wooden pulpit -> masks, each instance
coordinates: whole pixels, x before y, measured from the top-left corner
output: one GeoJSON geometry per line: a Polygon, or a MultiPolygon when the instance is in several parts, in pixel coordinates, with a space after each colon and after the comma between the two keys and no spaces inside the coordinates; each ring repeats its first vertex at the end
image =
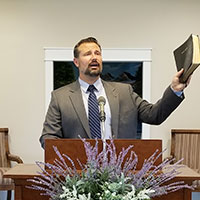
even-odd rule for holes
{"type": "MultiPolygon", "coordinates": [[[[46,163],[50,163],[52,164],[54,160],[57,156],[52,146],[56,146],[61,154],[63,153],[67,155],[74,161],[76,168],[76,169],[80,170],[80,167],[77,161],[77,157],[79,159],[81,163],[85,164],[87,159],[86,157],[85,150],[83,142],[79,139],[46,139],[45,142],[45,161],[46,163]]],[[[129,157],[131,151],[134,151],[138,157],[138,160],[137,169],[141,169],[144,160],[148,158],[157,150],[160,152],[162,151],[162,141],[160,140],[143,140],[121,139],[115,139],[113,141],[115,145],[117,155],[122,149],[123,148],[127,148],[131,145],[133,145],[133,148],[131,148],[126,157],[129,157]]],[[[103,144],[102,140],[98,140],[98,145],[99,153],[103,148],[103,144]]],[[[91,143],[92,146],[94,146],[96,142],[95,140],[91,139],[87,139],[86,141],[91,143]]],[[[157,165],[161,163],[162,161],[162,156],[160,156],[158,160],[157,160],[155,164],[157,165]]],[[[106,141],[109,143],[109,140],[106,141]]],[[[66,163],[69,164],[71,163],[66,163]]]]}

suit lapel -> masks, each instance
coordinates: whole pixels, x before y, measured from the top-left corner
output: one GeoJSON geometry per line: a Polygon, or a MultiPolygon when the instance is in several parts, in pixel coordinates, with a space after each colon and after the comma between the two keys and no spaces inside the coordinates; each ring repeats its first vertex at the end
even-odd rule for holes
{"type": "Polygon", "coordinates": [[[109,83],[109,82],[102,81],[109,103],[111,111],[111,125],[113,137],[115,140],[117,137],[118,132],[119,118],[119,96],[115,88],[110,84],[109,83]]]}
{"type": "Polygon", "coordinates": [[[79,82],[78,81],[74,82],[74,83],[71,88],[71,92],[70,96],[71,102],[75,110],[77,115],[83,126],[89,138],[91,138],[89,127],[88,120],[85,109],[82,98],[82,94],[80,88],[79,82]]]}
{"type": "MultiPolygon", "coordinates": [[[[117,92],[115,88],[108,82],[106,82],[102,80],[103,85],[108,99],[111,111],[111,125],[113,137],[115,139],[117,138],[119,121],[119,97],[117,92]]],[[[77,80],[71,87],[71,92],[70,96],[71,102],[76,112],[78,117],[82,124],[89,138],[91,138],[89,127],[88,120],[83,102],[82,98],[82,94],[80,88],[79,82],[77,80]]]]}

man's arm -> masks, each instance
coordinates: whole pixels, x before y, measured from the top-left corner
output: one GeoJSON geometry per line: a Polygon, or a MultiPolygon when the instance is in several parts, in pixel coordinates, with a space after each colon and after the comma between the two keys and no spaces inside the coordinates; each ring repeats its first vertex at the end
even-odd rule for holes
{"type": "Polygon", "coordinates": [[[144,122],[151,124],[160,124],[174,111],[183,100],[184,98],[183,90],[186,88],[190,81],[191,77],[190,77],[186,83],[180,83],[179,79],[183,72],[183,69],[176,73],[172,80],[172,82],[168,88],[166,90],[163,95],[161,99],[154,104],[150,104],[144,100],[140,100],[142,99],[138,98],[135,100],[140,103],[136,104],[139,105],[138,108],[140,119],[144,122]]]}
{"type": "Polygon", "coordinates": [[[41,134],[40,141],[41,145],[44,149],[45,143],[45,139],[48,138],[61,138],[62,136],[61,120],[61,116],[60,113],[59,108],[56,97],[53,91],[52,93],[51,102],[50,102],[43,127],[42,136],[41,134]]]}

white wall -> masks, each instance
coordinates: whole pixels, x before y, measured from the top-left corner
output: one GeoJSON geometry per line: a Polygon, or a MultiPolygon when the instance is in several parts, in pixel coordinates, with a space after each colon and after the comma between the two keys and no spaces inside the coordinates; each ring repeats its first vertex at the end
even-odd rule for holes
{"type": "MultiPolygon", "coordinates": [[[[190,33],[199,34],[200,4],[199,0],[118,0],[84,0],[0,0],[0,114],[0,127],[8,127],[10,131],[10,142],[11,152],[21,156],[25,163],[32,163],[37,160],[43,160],[43,152],[38,141],[40,135],[45,114],[44,61],[44,54],[43,47],[73,47],[75,43],[84,37],[91,36],[95,36],[104,48],[153,48],[152,65],[152,78],[151,92],[152,102],[154,102],[161,96],[163,91],[169,84],[173,76],[176,71],[172,51],[186,39],[190,33]]],[[[197,87],[199,85],[200,73],[199,68],[194,75],[190,85],[185,92],[186,98],[179,108],[174,112],[166,122],[159,126],[151,126],[151,132],[152,138],[161,138],[164,142],[164,147],[169,147],[170,143],[170,130],[173,128],[200,128],[199,119],[200,103],[200,94],[197,87]]]]}

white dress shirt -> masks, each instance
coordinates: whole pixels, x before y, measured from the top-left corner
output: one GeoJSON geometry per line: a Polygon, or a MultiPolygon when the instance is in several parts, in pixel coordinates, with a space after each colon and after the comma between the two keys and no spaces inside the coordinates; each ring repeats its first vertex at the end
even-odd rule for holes
{"type": "MultiPolygon", "coordinates": [[[[110,139],[112,137],[111,128],[111,113],[109,104],[103,85],[101,80],[100,78],[93,84],[97,90],[94,91],[97,97],[97,99],[101,96],[103,96],[105,98],[106,102],[104,108],[106,118],[105,123],[105,139],[110,139]]],[[[83,101],[85,109],[87,115],[88,117],[88,102],[89,92],[87,92],[87,90],[89,86],[89,84],[79,78],[79,81],[82,94],[83,101]]]]}

